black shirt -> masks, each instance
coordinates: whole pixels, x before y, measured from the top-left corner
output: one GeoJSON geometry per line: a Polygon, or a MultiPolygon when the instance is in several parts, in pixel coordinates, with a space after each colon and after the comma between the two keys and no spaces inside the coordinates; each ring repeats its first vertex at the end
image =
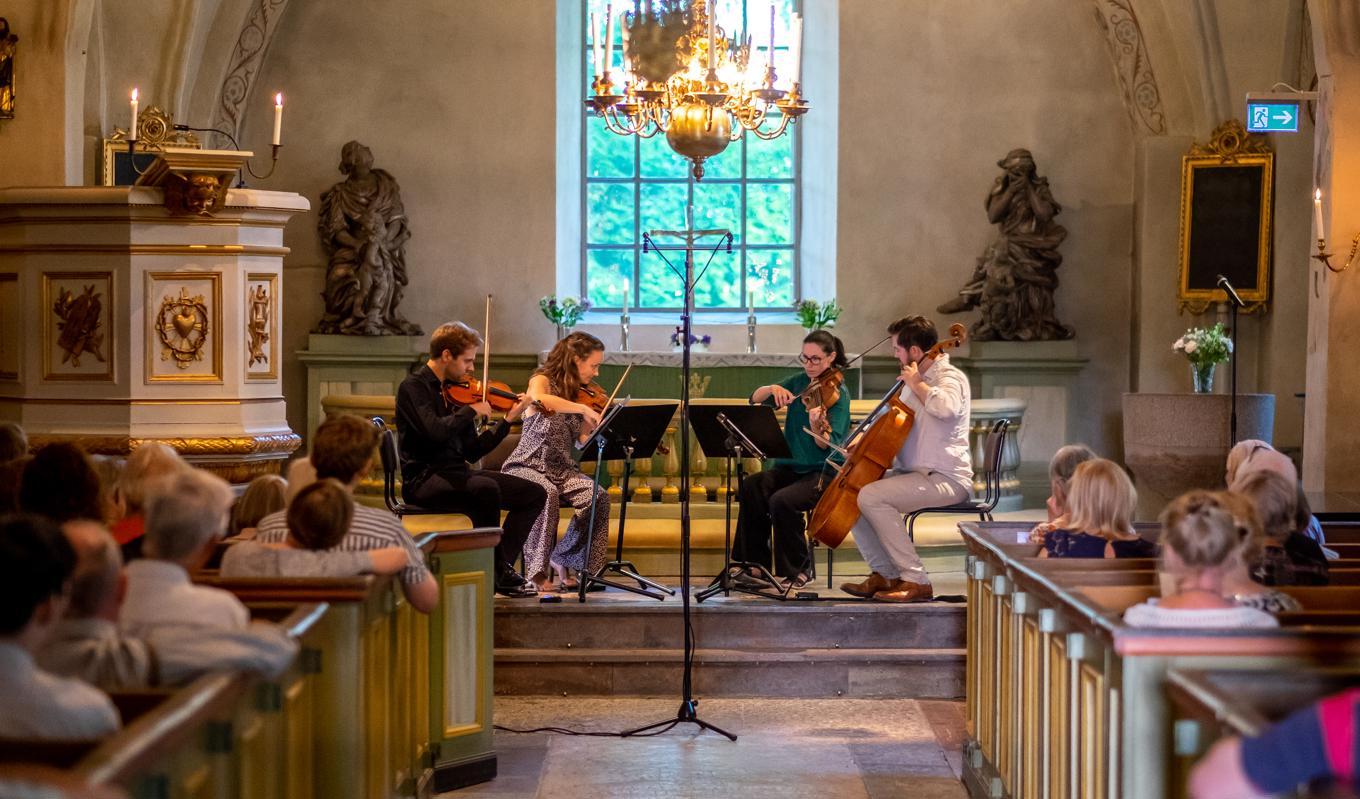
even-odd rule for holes
{"type": "Polygon", "coordinates": [[[477,461],[493,450],[509,434],[510,425],[504,420],[478,434],[476,423],[477,414],[471,407],[453,407],[445,400],[441,381],[427,364],[401,382],[397,393],[395,420],[398,433],[401,469],[404,486],[415,488],[432,473],[445,469],[469,469],[469,463],[477,461]]]}

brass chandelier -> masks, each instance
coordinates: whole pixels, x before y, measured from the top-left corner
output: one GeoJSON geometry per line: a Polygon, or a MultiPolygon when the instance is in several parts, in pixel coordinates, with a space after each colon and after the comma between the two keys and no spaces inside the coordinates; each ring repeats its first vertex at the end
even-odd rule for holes
{"type": "Polygon", "coordinates": [[[764,140],[777,138],[811,108],[800,92],[802,18],[794,14],[791,79],[786,90],[779,88],[774,63],[774,8],[771,12],[768,58],[763,65],[752,63],[752,37],[737,42],[718,26],[706,0],[646,0],[645,9],[635,0],[633,12],[620,15],[623,55],[621,91],[614,83],[612,48],[613,11],[607,12],[603,39],[592,15],[592,38],[595,42],[592,96],[585,101],[612,133],[649,138],[663,132],[672,150],[690,161],[696,181],[704,176],[704,160],[718,155],[747,131],[764,140]]]}

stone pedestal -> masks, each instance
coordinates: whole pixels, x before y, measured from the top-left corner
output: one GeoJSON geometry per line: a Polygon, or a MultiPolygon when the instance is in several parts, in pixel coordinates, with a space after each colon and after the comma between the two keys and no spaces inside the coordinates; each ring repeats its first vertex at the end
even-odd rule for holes
{"type": "Polygon", "coordinates": [[[76,440],[92,453],[122,455],[146,441],[164,441],[193,462],[238,483],[277,469],[300,440],[287,424],[280,380],[279,322],[282,311],[283,228],[292,216],[309,208],[307,200],[294,193],[247,190],[228,190],[224,206],[208,215],[182,214],[166,207],[163,190],[146,186],[0,189],[0,417],[22,424],[35,446],[53,440],[76,440]]]}
{"type": "MultiPolygon", "coordinates": [[[[1231,396],[1219,394],[1173,394],[1127,393],[1123,395],[1123,429],[1125,460],[1133,472],[1139,493],[1139,519],[1153,520],[1166,503],[1190,489],[1222,489],[1227,455],[1232,444],[1229,431],[1231,396]]],[[[1275,399],[1274,394],[1238,394],[1237,440],[1250,439],[1272,440],[1275,399]]]]}
{"type": "Polygon", "coordinates": [[[331,394],[354,395],[384,395],[395,397],[397,388],[414,367],[424,361],[428,344],[428,336],[361,336],[314,334],[308,336],[308,348],[296,353],[305,368],[307,376],[307,437],[311,435],[324,416],[322,400],[331,394]]]}

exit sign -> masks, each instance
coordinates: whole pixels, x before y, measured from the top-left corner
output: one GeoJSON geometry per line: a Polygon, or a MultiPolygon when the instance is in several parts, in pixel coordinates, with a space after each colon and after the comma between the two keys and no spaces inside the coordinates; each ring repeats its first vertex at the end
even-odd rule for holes
{"type": "Polygon", "coordinates": [[[1299,101],[1281,101],[1253,102],[1249,101],[1247,107],[1248,132],[1297,132],[1299,128],[1299,101]]]}

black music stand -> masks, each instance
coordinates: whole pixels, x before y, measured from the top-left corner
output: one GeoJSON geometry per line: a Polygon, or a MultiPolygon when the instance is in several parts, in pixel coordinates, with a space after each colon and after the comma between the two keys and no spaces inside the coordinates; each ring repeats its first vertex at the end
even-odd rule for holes
{"type": "Polygon", "coordinates": [[[709,586],[696,594],[696,601],[700,602],[719,592],[729,596],[733,590],[758,596],[783,599],[783,594],[770,594],[761,589],[751,588],[734,583],[731,573],[734,567],[753,570],[759,580],[766,582],[771,590],[780,591],[778,580],[763,563],[732,560],[732,492],[731,479],[734,460],[737,466],[739,491],[744,478],[741,462],[743,458],[765,459],[792,455],[772,408],[767,405],[742,404],[694,405],[689,410],[691,423],[701,450],[710,457],[726,457],[726,494],[724,566],[709,586]]]}
{"type": "MultiPolygon", "coordinates": [[[[629,484],[634,458],[652,458],[675,414],[678,402],[647,405],[616,405],[590,440],[581,445],[584,451],[581,461],[596,460],[596,483],[600,480],[600,466],[606,460],[624,460],[624,470],[621,485],[621,500],[615,560],[605,564],[593,574],[582,576],[579,587],[580,601],[585,602],[585,587],[587,581],[628,591],[659,600],[675,595],[675,590],[640,575],[635,565],[623,559],[624,536],[629,496],[629,484]],[[611,572],[636,581],[641,588],[604,579],[605,572],[611,572]]],[[[592,501],[592,521],[594,512],[592,501]]]]}

